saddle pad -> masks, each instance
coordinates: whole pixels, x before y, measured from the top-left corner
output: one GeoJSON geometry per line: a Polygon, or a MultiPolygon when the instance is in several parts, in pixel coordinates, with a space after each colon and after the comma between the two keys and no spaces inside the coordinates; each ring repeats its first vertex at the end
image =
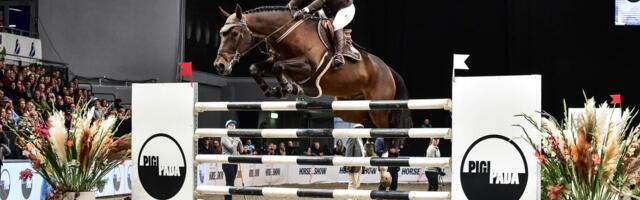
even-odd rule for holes
{"type": "MultiPolygon", "coordinates": [[[[330,20],[319,20],[318,25],[318,35],[321,41],[325,47],[331,51],[333,51],[333,29],[330,20]]],[[[354,61],[361,61],[362,57],[360,51],[352,45],[351,31],[345,29],[344,32],[346,40],[344,50],[344,56],[354,61]]]]}

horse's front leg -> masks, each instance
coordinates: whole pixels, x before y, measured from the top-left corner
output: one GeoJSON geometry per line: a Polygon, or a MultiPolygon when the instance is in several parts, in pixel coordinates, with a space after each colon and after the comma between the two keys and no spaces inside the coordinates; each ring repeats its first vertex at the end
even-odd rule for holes
{"type": "Polygon", "coordinates": [[[270,87],[266,81],[264,79],[265,72],[269,72],[273,70],[274,63],[272,59],[268,59],[268,60],[261,62],[255,63],[250,66],[250,73],[253,78],[263,92],[264,95],[268,97],[277,96],[279,92],[278,88],[270,87]]]}
{"type": "Polygon", "coordinates": [[[290,79],[287,76],[288,73],[305,74],[310,74],[311,72],[310,70],[311,68],[306,57],[299,57],[291,59],[279,61],[274,63],[272,72],[277,79],[279,83],[281,90],[280,89],[281,94],[281,98],[285,98],[290,95],[300,95],[303,91],[296,85],[292,84],[290,79]]]}

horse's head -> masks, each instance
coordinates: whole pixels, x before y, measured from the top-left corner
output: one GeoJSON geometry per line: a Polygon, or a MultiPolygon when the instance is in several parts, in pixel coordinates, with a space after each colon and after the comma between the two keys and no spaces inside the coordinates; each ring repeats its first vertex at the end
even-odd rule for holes
{"type": "Polygon", "coordinates": [[[241,7],[237,4],[235,14],[230,14],[221,8],[220,9],[221,14],[227,18],[225,23],[220,32],[221,42],[217,54],[217,56],[213,64],[218,73],[222,75],[227,75],[231,74],[234,65],[238,63],[243,53],[249,49],[252,44],[253,39],[252,37],[252,33],[247,24],[246,20],[243,16],[241,7]]]}

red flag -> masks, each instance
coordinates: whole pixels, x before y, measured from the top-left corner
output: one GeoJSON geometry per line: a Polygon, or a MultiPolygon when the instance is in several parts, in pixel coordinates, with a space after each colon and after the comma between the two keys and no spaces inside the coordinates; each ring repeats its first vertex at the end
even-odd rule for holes
{"type": "Polygon", "coordinates": [[[179,65],[181,70],[180,71],[179,75],[182,76],[193,76],[192,66],[192,62],[180,62],[179,65]]]}
{"type": "Polygon", "coordinates": [[[621,99],[621,95],[619,94],[614,94],[610,95],[610,96],[612,100],[611,99],[611,104],[616,105],[616,104],[621,106],[619,107],[622,107],[621,99]]]}

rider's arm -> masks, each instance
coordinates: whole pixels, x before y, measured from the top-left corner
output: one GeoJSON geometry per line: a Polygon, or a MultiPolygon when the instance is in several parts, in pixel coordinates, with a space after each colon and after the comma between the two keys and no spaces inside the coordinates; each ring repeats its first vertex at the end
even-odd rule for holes
{"type": "Polygon", "coordinates": [[[286,5],[291,9],[292,9],[299,6],[300,2],[300,0],[290,0],[290,2],[286,5]]]}
{"type": "Polygon", "coordinates": [[[312,3],[303,9],[306,13],[313,13],[317,11],[322,8],[326,1],[327,0],[314,0],[312,3]]]}

